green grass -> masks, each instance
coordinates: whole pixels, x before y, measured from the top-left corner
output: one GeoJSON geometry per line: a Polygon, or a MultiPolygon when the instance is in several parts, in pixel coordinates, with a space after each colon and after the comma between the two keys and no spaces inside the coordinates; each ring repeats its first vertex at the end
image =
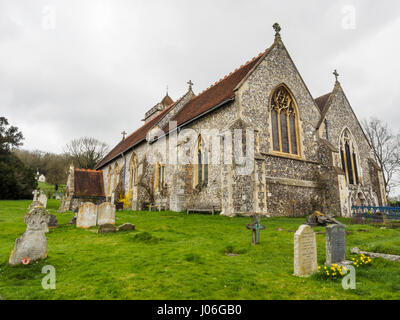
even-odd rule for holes
{"type": "MultiPolygon", "coordinates": [[[[136,230],[132,232],[97,234],[96,229],[82,230],[66,224],[73,215],[56,213],[60,202],[49,199],[48,210],[57,216],[60,226],[48,232],[48,259],[31,265],[12,267],[8,265],[9,256],[15,241],[26,229],[22,219],[30,201],[0,201],[0,296],[6,299],[257,299],[400,299],[400,264],[375,258],[370,266],[357,270],[357,289],[344,291],[340,281],[322,280],[317,277],[301,278],[293,276],[293,232],[304,222],[304,218],[280,218],[261,219],[267,229],[261,232],[261,245],[251,246],[251,232],[244,227],[250,222],[249,218],[230,218],[218,216],[174,213],[170,212],[117,212],[117,226],[127,222],[135,224],[136,230]],[[44,290],[41,286],[43,275],[41,271],[44,265],[52,265],[56,268],[57,290],[44,290]],[[280,232],[276,228],[285,229],[280,232]]],[[[375,226],[348,224],[347,249],[357,246],[361,249],[380,248],[388,253],[398,253],[400,238],[400,229],[381,229],[375,226]]],[[[314,228],[317,233],[318,259],[320,266],[325,262],[325,237],[323,228],[314,228]]]]}
{"type": "Polygon", "coordinates": [[[59,185],[58,187],[58,191],[55,190],[55,185],[44,182],[42,182],[38,181],[38,189],[42,190],[47,196],[50,192],[54,196],[56,192],[60,193],[64,193],[66,185],[59,185]]]}

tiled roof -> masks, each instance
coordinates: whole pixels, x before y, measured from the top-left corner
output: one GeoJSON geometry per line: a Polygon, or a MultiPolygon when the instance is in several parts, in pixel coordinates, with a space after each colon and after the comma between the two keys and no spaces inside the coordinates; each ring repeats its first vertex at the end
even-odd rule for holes
{"type": "MultiPolygon", "coordinates": [[[[198,95],[192,98],[170,121],[176,121],[178,126],[210,110],[221,103],[234,97],[234,92],[236,88],[241,82],[257,64],[267,52],[271,51],[271,47],[226,76],[198,95]]],[[[99,169],[117,157],[122,153],[144,140],[149,130],[153,128],[169,111],[179,100],[178,100],[155,117],[118,144],[107,156],[96,165],[96,169],[99,169]]],[[[162,129],[165,133],[169,131],[168,126],[162,129]]]]}
{"type": "Polygon", "coordinates": [[[158,115],[154,118],[146,123],[141,127],[123,140],[119,143],[96,165],[96,169],[99,169],[110,161],[112,160],[135,145],[139,143],[145,139],[148,131],[161,120],[166,113],[171,109],[174,104],[172,104],[164,110],[158,115]]]}
{"type": "Polygon", "coordinates": [[[104,188],[103,175],[102,171],[93,170],[75,169],[74,174],[74,189],[75,191],[74,196],[79,197],[105,197],[104,188]]]}
{"type": "MultiPolygon", "coordinates": [[[[179,126],[190,120],[191,120],[218,105],[221,103],[234,97],[234,91],[237,86],[254,67],[265,53],[263,52],[222,79],[217,82],[207,89],[189,101],[187,105],[171,120],[177,122],[177,126],[179,126]]],[[[166,132],[167,127],[163,129],[166,132]]]]}
{"type": "Polygon", "coordinates": [[[328,101],[330,96],[331,96],[331,93],[329,93],[315,99],[315,101],[317,105],[321,112],[322,115],[323,113],[326,105],[328,101]]]}

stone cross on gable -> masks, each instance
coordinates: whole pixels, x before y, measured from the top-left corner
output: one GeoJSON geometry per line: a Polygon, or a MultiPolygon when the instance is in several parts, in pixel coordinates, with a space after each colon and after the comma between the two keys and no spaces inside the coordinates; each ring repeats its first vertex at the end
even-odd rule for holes
{"type": "Polygon", "coordinates": [[[125,136],[128,134],[124,131],[121,133],[123,136],[123,140],[125,140],[125,136]]]}
{"type": "Polygon", "coordinates": [[[189,89],[191,89],[194,84],[190,79],[187,83],[189,85],[189,89]]]}
{"type": "Polygon", "coordinates": [[[280,33],[281,29],[280,25],[277,23],[276,22],[273,26],[273,28],[275,31],[275,41],[277,41],[281,39],[280,33]]]}
{"type": "Polygon", "coordinates": [[[336,82],[338,82],[338,79],[339,75],[336,69],[335,69],[333,73],[334,77],[335,75],[336,82]]]}
{"type": "Polygon", "coordinates": [[[281,30],[281,28],[279,24],[277,23],[276,22],[273,26],[273,28],[275,31],[277,35],[279,35],[281,30]]]}
{"type": "Polygon", "coordinates": [[[246,226],[247,229],[252,230],[252,245],[258,244],[259,242],[259,238],[260,230],[265,230],[266,228],[265,226],[260,224],[260,218],[259,216],[255,214],[252,218],[253,218],[253,223],[246,226]]]}
{"type": "Polygon", "coordinates": [[[38,194],[39,194],[38,190],[34,190],[32,193],[34,196],[33,201],[36,201],[37,199],[38,194]]]}

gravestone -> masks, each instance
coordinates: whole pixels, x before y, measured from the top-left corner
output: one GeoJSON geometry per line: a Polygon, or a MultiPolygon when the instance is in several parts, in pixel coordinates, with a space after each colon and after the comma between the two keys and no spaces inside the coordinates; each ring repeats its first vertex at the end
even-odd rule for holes
{"type": "Polygon", "coordinates": [[[58,220],[56,216],[52,214],[50,214],[50,218],[49,220],[48,227],[51,228],[57,227],[59,226],[58,224],[58,220]]]}
{"type": "Polygon", "coordinates": [[[98,225],[111,224],[115,224],[115,213],[116,209],[115,205],[109,202],[104,202],[98,206],[97,213],[97,223],[98,225]]]}
{"type": "Polygon", "coordinates": [[[92,203],[88,202],[87,202],[82,205],[79,208],[78,215],[77,213],[76,226],[78,228],[82,228],[87,229],[89,228],[97,225],[97,206],[92,203]]]}
{"type": "Polygon", "coordinates": [[[43,193],[41,193],[38,198],[38,201],[41,202],[43,207],[46,208],[47,206],[47,196],[43,193]]]}
{"type": "Polygon", "coordinates": [[[98,230],[98,233],[105,233],[116,232],[116,227],[112,224],[103,224],[102,226],[101,224],[98,230]]]}
{"type": "Polygon", "coordinates": [[[314,232],[310,226],[306,225],[301,225],[294,235],[294,275],[299,276],[307,276],[318,270],[317,257],[316,236],[314,232]]]}
{"type": "Polygon", "coordinates": [[[119,227],[118,227],[117,231],[131,231],[135,230],[135,225],[128,223],[126,223],[124,224],[119,227]]]}
{"type": "Polygon", "coordinates": [[[251,224],[246,225],[246,228],[250,230],[252,230],[252,245],[259,244],[259,236],[260,230],[265,230],[266,228],[265,226],[260,224],[260,217],[257,215],[253,215],[253,223],[251,224]]]}
{"type": "Polygon", "coordinates": [[[330,265],[343,262],[346,260],[346,233],[344,225],[328,225],[326,228],[326,265],[330,265]]]}
{"type": "Polygon", "coordinates": [[[37,201],[37,197],[39,193],[39,191],[38,190],[34,190],[32,193],[34,196],[33,201],[37,201]]]}
{"type": "Polygon", "coordinates": [[[48,226],[50,218],[50,214],[46,211],[44,207],[36,207],[25,215],[24,221],[27,225],[27,228],[23,235],[15,241],[14,249],[11,253],[9,260],[9,265],[16,265],[21,264],[23,260],[25,265],[40,259],[45,259],[47,256],[47,246],[48,240],[44,235],[49,231],[48,226]]]}

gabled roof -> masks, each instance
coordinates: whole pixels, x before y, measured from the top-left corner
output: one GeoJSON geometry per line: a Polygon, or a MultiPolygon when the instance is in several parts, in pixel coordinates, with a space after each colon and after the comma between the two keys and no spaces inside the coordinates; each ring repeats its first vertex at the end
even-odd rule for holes
{"type": "MultiPolygon", "coordinates": [[[[266,52],[259,53],[259,55],[226,76],[189,101],[183,109],[174,117],[170,120],[177,122],[177,127],[187,122],[208,111],[214,107],[230,99],[234,98],[235,94],[235,89],[238,85],[261,59],[266,52]]],[[[164,132],[168,131],[166,126],[164,132]]]]}
{"type": "Polygon", "coordinates": [[[175,102],[154,118],[146,123],[141,127],[123,140],[114,147],[94,168],[99,169],[110,161],[116,158],[129,149],[145,140],[147,135],[148,131],[160,121],[171,109],[175,104],[175,102]]]}
{"type": "Polygon", "coordinates": [[[102,171],[93,170],[75,169],[74,172],[74,197],[105,197],[103,177],[102,171]]]}
{"type": "Polygon", "coordinates": [[[327,105],[327,103],[332,93],[332,92],[329,93],[315,99],[315,101],[317,105],[321,112],[321,114],[323,114],[327,105]]]}
{"type": "MultiPolygon", "coordinates": [[[[178,126],[201,115],[229,99],[233,99],[235,95],[234,90],[241,82],[253,69],[271,49],[271,47],[226,76],[198,95],[192,98],[170,121],[177,121],[178,126]]],[[[122,152],[126,151],[145,140],[148,132],[161,121],[164,117],[180,99],[167,108],[155,117],[118,144],[109,154],[96,165],[96,169],[99,169],[114,159],[120,156],[122,152]]],[[[168,125],[163,129],[164,133],[169,131],[168,125]]]]}

